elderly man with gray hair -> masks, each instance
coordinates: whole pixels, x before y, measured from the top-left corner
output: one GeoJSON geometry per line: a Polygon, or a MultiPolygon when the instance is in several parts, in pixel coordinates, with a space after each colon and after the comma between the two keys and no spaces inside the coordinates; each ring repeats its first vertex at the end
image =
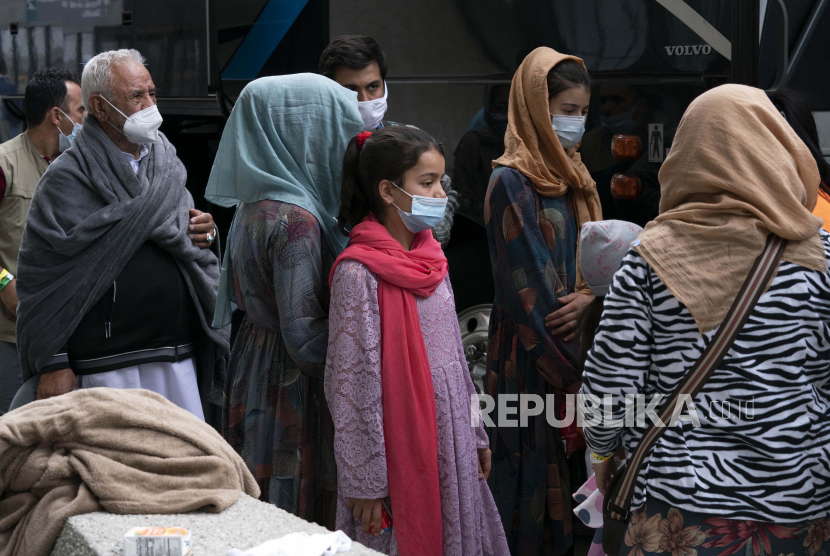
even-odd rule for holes
{"type": "Polygon", "coordinates": [[[89,115],[71,147],[47,169],[31,202],[18,261],[20,282],[17,324],[18,348],[24,380],[39,374],[38,399],[60,395],[76,387],[145,388],[156,392],[204,419],[213,404],[221,404],[221,366],[228,351],[229,330],[210,328],[221,273],[212,216],[195,210],[192,197],[185,188],[186,172],[173,147],[159,129],[162,119],[156,107],[155,86],[139,52],[130,49],[100,53],[86,64],[81,79],[82,98],[89,115]]]}

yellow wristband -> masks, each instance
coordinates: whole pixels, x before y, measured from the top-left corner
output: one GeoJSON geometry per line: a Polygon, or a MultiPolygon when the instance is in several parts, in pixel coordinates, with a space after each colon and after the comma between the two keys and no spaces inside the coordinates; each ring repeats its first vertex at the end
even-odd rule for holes
{"type": "Polygon", "coordinates": [[[593,452],[590,453],[591,459],[591,463],[601,463],[606,461],[612,457],[613,457],[613,454],[612,454],[608,456],[600,456],[596,454],[593,452]]]}
{"type": "Polygon", "coordinates": [[[0,280],[2,280],[9,274],[8,270],[4,269],[0,272],[0,280]]]}

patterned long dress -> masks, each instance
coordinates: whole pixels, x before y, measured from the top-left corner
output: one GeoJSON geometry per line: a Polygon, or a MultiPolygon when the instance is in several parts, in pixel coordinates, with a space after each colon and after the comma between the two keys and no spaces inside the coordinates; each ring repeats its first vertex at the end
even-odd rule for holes
{"type": "Polygon", "coordinates": [[[333,453],[333,427],[323,391],[323,377],[328,339],[328,276],[334,257],[327,246],[315,217],[303,209],[288,203],[265,200],[256,203],[239,205],[234,225],[230,233],[235,299],[245,316],[234,344],[225,386],[223,433],[228,442],[241,454],[262,490],[262,499],[305,519],[333,529],[336,503],[336,466],[333,453]]]}
{"type": "MultiPolygon", "coordinates": [[[[485,218],[496,294],[490,321],[487,384],[488,393],[494,397],[504,394],[554,394],[558,406],[564,393],[579,391],[579,377],[576,367],[578,348],[576,341],[566,343],[563,336],[551,336],[544,323],[545,317],[561,306],[556,299],[573,292],[576,274],[576,249],[578,230],[570,196],[551,198],[537,195],[530,180],[513,168],[496,169],[491,179],[496,180],[489,199],[489,214],[485,218]]],[[[569,466],[564,453],[560,431],[547,424],[545,413],[528,417],[527,427],[499,426],[499,403],[491,415],[496,427],[489,430],[493,455],[493,466],[489,481],[513,555],[561,555],[572,546],[572,522],[569,466]]],[[[515,413],[504,418],[516,421],[515,413]]]]}
{"type": "Polygon", "coordinates": [[[650,499],[646,505],[632,512],[624,539],[618,556],[825,556],[830,553],[830,516],[795,522],[769,522],[731,519],[688,511],[658,499],[650,499]]]}
{"type": "MultiPolygon", "coordinates": [[[[361,523],[354,519],[346,498],[376,499],[389,497],[383,423],[381,371],[381,343],[377,277],[358,261],[346,260],[338,265],[333,282],[330,321],[330,340],[325,382],[327,396],[335,425],[335,449],[338,471],[338,493],[337,528],[364,545],[393,556],[398,554],[394,531],[394,512],[392,530],[373,538],[363,533],[361,523]]],[[[463,351],[451,286],[448,276],[430,298],[417,298],[419,319],[430,365],[436,401],[439,481],[441,507],[444,556],[505,556],[508,551],[500,519],[487,483],[478,477],[477,448],[488,448],[489,441],[481,421],[477,429],[471,426],[472,410],[471,397],[475,392],[463,351]]]]}

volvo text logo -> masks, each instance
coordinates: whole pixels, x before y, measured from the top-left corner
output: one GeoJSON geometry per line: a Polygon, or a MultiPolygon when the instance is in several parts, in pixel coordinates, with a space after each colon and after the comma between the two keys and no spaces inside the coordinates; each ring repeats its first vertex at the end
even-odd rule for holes
{"type": "Polygon", "coordinates": [[[702,45],[670,46],[665,46],[668,55],[681,56],[697,55],[700,54],[707,55],[711,53],[712,49],[711,45],[705,44],[707,45],[702,45]]]}

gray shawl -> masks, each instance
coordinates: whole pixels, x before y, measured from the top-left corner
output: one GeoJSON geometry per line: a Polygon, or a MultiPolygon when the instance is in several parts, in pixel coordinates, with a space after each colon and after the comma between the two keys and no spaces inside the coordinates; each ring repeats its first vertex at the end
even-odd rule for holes
{"type": "MultiPolygon", "coordinates": [[[[190,208],[194,207],[193,199],[185,187],[186,172],[173,147],[162,133],[157,143],[149,145],[149,154],[142,160],[137,176],[123,154],[105,134],[95,119],[89,116],[73,145],[51,165],[38,184],[27,219],[18,260],[18,286],[17,343],[24,381],[38,373],[45,363],[62,348],[86,313],[107,291],[129,261],[146,241],[151,240],[172,254],[187,284],[206,337],[199,340],[199,346],[213,352],[213,361],[219,360],[228,352],[229,330],[211,328],[208,320],[214,313],[220,268],[217,256],[209,250],[195,247],[187,235],[190,208]]],[[[200,354],[200,388],[204,405],[212,387],[213,369],[203,348],[200,354]]]]}

